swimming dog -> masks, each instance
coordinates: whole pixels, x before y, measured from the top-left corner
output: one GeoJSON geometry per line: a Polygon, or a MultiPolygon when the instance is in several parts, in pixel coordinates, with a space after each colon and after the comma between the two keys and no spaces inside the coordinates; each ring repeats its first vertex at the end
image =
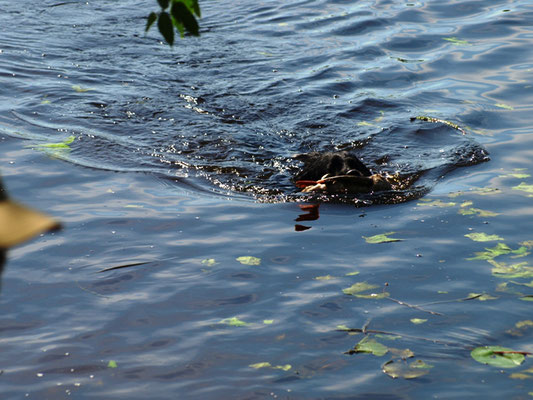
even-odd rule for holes
{"type": "Polygon", "coordinates": [[[301,170],[295,177],[296,185],[304,192],[308,193],[313,192],[333,194],[343,193],[348,194],[371,193],[381,191],[392,190],[392,185],[388,179],[390,177],[379,174],[373,174],[356,156],[351,153],[346,151],[340,152],[328,152],[324,153],[314,152],[306,154],[300,154],[293,157],[303,162],[304,164],[301,170]]]}

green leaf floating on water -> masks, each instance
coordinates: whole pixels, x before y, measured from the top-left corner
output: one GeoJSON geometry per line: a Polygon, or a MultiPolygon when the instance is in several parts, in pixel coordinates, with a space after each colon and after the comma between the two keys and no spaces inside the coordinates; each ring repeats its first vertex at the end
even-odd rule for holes
{"type": "Polygon", "coordinates": [[[514,328],[506,330],[505,333],[512,336],[518,337],[522,337],[527,334],[530,334],[533,329],[533,321],[529,320],[524,320],[516,323],[515,324],[514,328]]]}
{"type": "Polygon", "coordinates": [[[520,321],[516,323],[515,324],[516,328],[521,329],[525,327],[533,327],[533,321],[529,320],[522,320],[524,321],[520,321]]]}
{"type": "Polygon", "coordinates": [[[386,233],[380,234],[372,236],[366,237],[368,236],[362,236],[365,240],[368,243],[375,244],[391,242],[396,242],[404,240],[403,239],[395,238],[391,238],[387,236],[396,233],[394,232],[388,232],[386,233]]]}
{"type": "Polygon", "coordinates": [[[92,90],[94,89],[86,88],[82,88],[82,87],[78,85],[74,85],[73,84],[72,89],[79,93],[87,92],[88,91],[92,90]]]}
{"type": "Polygon", "coordinates": [[[511,254],[515,254],[514,258],[522,257],[528,255],[527,249],[524,245],[515,250],[511,249],[510,247],[503,243],[498,243],[495,247],[491,248],[485,248],[486,251],[482,252],[475,252],[476,256],[475,257],[467,258],[467,260],[491,260],[501,255],[511,254]]]}
{"type": "Polygon", "coordinates": [[[497,297],[495,297],[485,293],[469,293],[467,297],[467,299],[475,298],[476,300],[481,301],[494,300],[499,298],[497,297]]]}
{"type": "Polygon", "coordinates": [[[346,273],[345,276],[354,276],[359,274],[361,272],[357,271],[353,271],[353,272],[346,273]]]}
{"type": "Polygon", "coordinates": [[[497,107],[509,110],[514,110],[514,107],[511,106],[504,103],[495,103],[497,104],[493,104],[497,107]]]}
{"type": "Polygon", "coordinates": [[[442,39],[450,42],[455,45],[471,45],[468,41],[459,39],[455,37],[447,37],[442,39]]]}
{"type": "Polygon", "coordinates": [[[438,199],[437,200],[421,199],[419,203],[417,203],[418,206],[422,206],[441,207],[452,207],[456,205],[456,203],[454,202],[443,202],[442,200],[438,199]]]}
{"type": "Polygon", "coordinates": [[[336,326],[336,330],[343,331],[350,331],[350,328],[347,326],[343,324],[336,326]]]}
{"type": "Polygon", "coordinates": [[[219,322],[220,324],[224,324],[232,326],[240,327],[249,325],[250,324],[241,320],[236,317],[231,317],[233,318],[228,318],[224,319],[219,322]]]}
{"type": "Polygon", "coordinates": [[[409,320],[414,324],[422,324],[428,321],[426,320],[428,319],[413,318],[409,320]]]}
{"type": "Polygon", "coordinates": [[[250,256],[242,256],[235,259],[242,264],[246,265],[257,266],[261,264],[261,259],[256,257],[250,256]]]}
{"type": "Polygon", "coordinates": [[[459,214],[464,215],[474,215],[476,214],[481,217],[492,217],[500,215],[500,214],[493,212],[476,208],[461,208],[458,212],[459,214]]]}
{"type": "Polygon", "coordinates": [[[61,142],[40,144],[25,146],[46,153],[48,156],[53,157],[61,158],[61,156],[64,156],[69,153],[71,149],[70,144],[75,141],[75,136],[69,136],[68,138],[61,142]]]}
{"type": "Polygon", "coordinates": [[[523,182],[518,185],[511,188],[514,190],[519,190],[524,191],[528,193],[533,193],[533,185],[529,184],[527,184],[524,182],[523,182]]]}
{"type": "Polygon", "coordinates": [[[501,175],[498,177],[505,178],[510,178],[525,179],[531,177],[531,175],[526,173],[508,173],[510,174],[501,175]]]}
{"type": "Polygon", "coordinates": [[[70,144],[75,141],[75,136],[69,136],[68,138],[61,142],[53,143],[39,144],[31,147],[39,148],[50,149],[70,149],[70,144]]]}
{"type": "Polygon", "coordinates": [[[496,277],[507,279],[528,278],[533,278],[533,267],[528,266],[528,262],[524,262],[516,264],[508,265],[502,262],[497,262],[494,260],[489,260],[487,261],[493,265],[492,271],[492,275],[496,277]]]}
{"type": "Polygon", "coordinates": [[[414,379],[426,375],[433,366],[428,364],[421,360],[416,360],[412,362],[408,363],[406,361],[400,360],[395,361],[391,360],[384,364],[382,368],[383,372],[393,378],[414,379]]]}
{"type": "Polygon", "coordinates": [[[367,336],[363,339],[358,343],[357,343],[355,347],[347,352],[349,354],[364,353],[368,353],[372,354],[376,356],[383,356],[388,352],[388,348],[374,339],[372,339],[367,336]]]}
{"type": "Polygon", "coordinates": [[[293,367],[289,364],[272,366],[269,362],[259,362],[261,363],[250,364],[249,367],[256,369],[265,368],[280,369],[284,371],[288,371],[293,367]]]}
{"type": "Polygon", "coordinates": [[[249,367],[256,369],[264,368],[267,367],[271,367],[271,364],[268,362],[262,362],[258,363],[250,364],[249,367]]]}
{"type": "Polygon", "coordinates": [[[335,277],[328,274],[329,275],[322,276],[318,276],[313,279],[317,280],[330,280],[335,279],[335,277]]]}
{"type": "Polygon", "coordinates": [[[107,365],[108,368],[117,368],[117,365],[116,361],[112,360],[110,360],[107,365]]]}
{"type": "Polygon", "coordinates": [[[529,240],[525,241],[518,243],[522,246],[524,246],[530,249],[533,248],[533,240],[529,240]]]}
{"type": "Polygon", "coordinates": [[[471,355],[477,362],[501,368],[513,368],[519,366],[524,361],[525,357],[524,355],[514,351],[511,349],[499,346],[482,346],[484,347],[479,347],[472,350],[471,355]]]}
{"type": "Polygon", "coordinates": [[[363,294],[362,292],[368,291],[379,287],[380,286],[369,284],[366,282],[359,282],[354,284],[350,288],[343,289],[343,293],[348,295],[352,295],[359,298],[378,299],[389,297],[390,294],[388,292],[372,293],[363,294]]]}
{"type": "Polygon", "coordinates": [[[505,239],[497,235],[490,235],[483,233],[471,233],[469,234],[465,234],[464,236],[469,238],[474,241],[481,242],[493,241],[500,240],[505,240],[505,239]]]}
{"type": "Polygon", "coordinates": [[[202,260],[201,264],[206,266],[208,267],[212,267],[217,264],[215,259],[211,258],[207,259],[202,260]]]}
{"type": "Polygon", "coordinates": [[[373,289],[380,287],[377,285],[368,284],[367,282],[359,282],[354,284],[349,288],[343,289],[343,293],[349,295],[354,295],[354,294],[373,289]]]}

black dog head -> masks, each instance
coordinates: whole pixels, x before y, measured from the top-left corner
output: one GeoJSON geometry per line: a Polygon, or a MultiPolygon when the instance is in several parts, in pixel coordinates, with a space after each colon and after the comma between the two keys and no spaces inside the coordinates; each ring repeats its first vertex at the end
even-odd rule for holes
{"type": "Polygon", "coordinates": [[[294,158],[303,162],[304,165],[296,176],[295,180],[319,180],[326,176],[352,175],[357,176],[372,176],[371,172],[356,156],[348,152],[330,152],[324,153],[312,152],[312,153],[296,155],[294,158]]]}

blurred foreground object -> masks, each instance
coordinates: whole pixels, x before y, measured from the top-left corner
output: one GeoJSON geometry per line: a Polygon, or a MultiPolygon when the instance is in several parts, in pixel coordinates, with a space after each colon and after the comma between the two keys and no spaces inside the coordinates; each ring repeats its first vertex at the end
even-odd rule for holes
{"type": "Polygon", "coordinates": [[[21,243],[40,233],[61,229],[61,225],[55,220],[43,213],[29,208],[10,199],[4,187],[0,177],[0,249],[6,249],[21,243]]]}

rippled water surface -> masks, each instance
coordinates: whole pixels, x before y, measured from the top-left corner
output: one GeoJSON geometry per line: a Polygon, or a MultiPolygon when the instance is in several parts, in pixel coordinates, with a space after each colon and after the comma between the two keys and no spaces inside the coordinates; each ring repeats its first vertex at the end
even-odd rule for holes
{"type": "Polygon", "coordinates": [[[126,1],[0,2],[0,169],[12,197],[53,214],[64,223],[65,229],[10,250],[0,294],[0,398],[164,399],[183,398],[208,399],[387,399],[530,398],[533,387],[531,357],[512,370],[478,364],[469,354],[477,346],[496,345],[533,353],[531,318],[531,234],[533,70],[533,7],[529,1],[270,1],[202,2],[201,37],[180,39],[171,50],[154,31],[144,36],[145,15],[158,7],[155,1],[126,1]],[[298,192],[292,178],[300,166],[293,154],[350,149],[375,172],[398,173],[412,185],[388,196],[370,196],[351,204],[316,204],[298,192]],[[391,358],[399,364],[405,348],[431,367],[423,377],[390,379],[381,369],[391,358]],[[344,354],[366,336],[388,347],[386,355],[344,354]],[[342,293],[358,281],[376,286],[359,297],[342,293]],[[474,254],[498,246],[510,249],[488,261],[474,254]],[[403,241],[373,244],[365,238],[384,233],[403,241]],[[494,235],[488,243],[471,240],[470,233],[494,235]],[[428,116],[458,125],[420,120],[416,116],[428,116]]]}

